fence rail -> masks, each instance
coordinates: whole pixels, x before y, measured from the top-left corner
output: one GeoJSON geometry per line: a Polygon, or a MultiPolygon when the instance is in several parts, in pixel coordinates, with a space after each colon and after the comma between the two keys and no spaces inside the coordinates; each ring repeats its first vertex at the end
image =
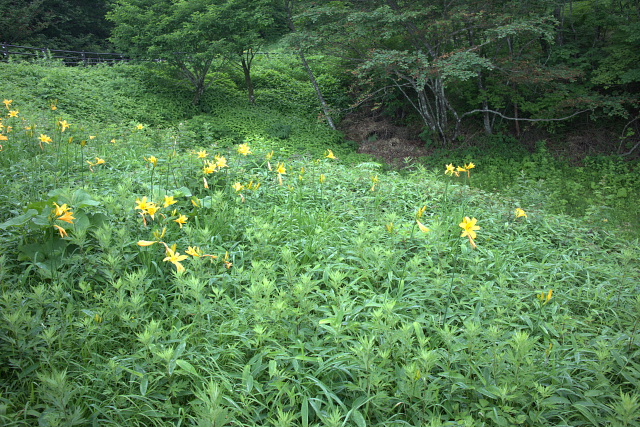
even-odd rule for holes
{"type": "Polygon", "coordinates": [[[80,51],[62,50],[57,49],[39,48],[1,43],[1,60],[8,61],[12,55],[29,58],[49,58],[60,59],[67,65],[82,65],[111,64],[119,62],[131,61],[126,55],[118,53],[107,53],[80,51]]]}

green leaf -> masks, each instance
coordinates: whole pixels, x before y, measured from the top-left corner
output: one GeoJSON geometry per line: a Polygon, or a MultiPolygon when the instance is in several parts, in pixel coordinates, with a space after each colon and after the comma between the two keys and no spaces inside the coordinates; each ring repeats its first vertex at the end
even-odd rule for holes
{"type": "Polygon", "coordinates": [[[351,415],[351,417],[358,427],[366,427],[367,424],[362,414],[359,410],[354,410],[351,415]]]}
{"type": "Polygon", "coordinates": [[[0,229],[5,229],[9,227],[20,226],[24,225],[30,220],[39,214],[38,210],[33,209],[29,209],[23,214],[13,218],[1,224],[0,225],[0,229]]]}
{"type": "Polygon", "coordinates": [[[181,359],[177,359],[179,360],[176,360],[176,364],[181,368],[187,372],[195,376],[199,376],[195,368],[192,364],[187,361],[181,359]]]}

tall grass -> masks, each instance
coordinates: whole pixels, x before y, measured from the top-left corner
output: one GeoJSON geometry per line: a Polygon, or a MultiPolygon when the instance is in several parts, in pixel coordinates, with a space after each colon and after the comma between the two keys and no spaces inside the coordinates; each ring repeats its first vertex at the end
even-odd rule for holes
{"type": "Polygon", "coordinates": [[[3,142],[0,230],[0,418],[2,425],[243,426],[483,426],[639,425],[640,340],[639,241],[542,208],[471,187],[480,166],[445,174],[445,165],[399,174],[373,162],[352,162],[337,145],[280,151],[281,140],[264,135],[226,140],[181,139],[174,129],[133,122],[119,125],[117,138],[106,128],[73,120],[43,101],[39,109],[24,109],[16,98],[12,105],[27,122],[2,120],[14,128],[3,142]],[[36,122],[34,135],[21,125],[36,122]],[[40,146],[40,133],[52,138],[40,146]],[[72,125],[62,133],[60,120],[72,125]]]}

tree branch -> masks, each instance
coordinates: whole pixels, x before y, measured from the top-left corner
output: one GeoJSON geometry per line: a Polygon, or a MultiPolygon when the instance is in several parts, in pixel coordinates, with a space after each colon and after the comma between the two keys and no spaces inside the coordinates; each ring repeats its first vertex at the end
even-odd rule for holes
{"type": "Polygon", "coordinates": [[[569,119],[575,116],[585,112],[592,111],[590,110],[582,110],[574,113],[568,116],[560,118],[538,119],[508,117],[497,111],[488,109],[476,109],[462,114],[457,121],[461,121],[465,116],[470,115],[475,113],[484,112],[494,114],[499,116],[507,120],[519,121],[538,122],[561,121],[569,119]]]}

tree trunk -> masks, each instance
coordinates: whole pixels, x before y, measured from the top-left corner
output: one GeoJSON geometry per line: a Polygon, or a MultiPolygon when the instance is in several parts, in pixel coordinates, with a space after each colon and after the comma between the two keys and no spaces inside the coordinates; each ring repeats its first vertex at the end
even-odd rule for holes
{"type": "MultiPolygon", "coordinates": [[[[482,107],[484,111],[483,116],[483,121],[485,132],[488,136],[492,134],[492,127],[491,118],[488,111],[489,107],[488,102],[485,95],[483,95],[482,103],[482,107]]],[[[485,94],[486,90],[484,86],[483,75],[481,71],[478,71],[478,88],[481,93],[485,94]]]]}
{"type": "MultiPolygon", "coordinates": [[[[314,88],[317,96],[321,104],[323,112],[329,125],[333,130],[337,130],[337,129],[331,115],[331,110],[324,97],[321,89],[310,66],[309,65],[302,47],[298,42],[298,53],[300,58],[314,88]]],[[[288,25],[292,33],[297,33],[293,19],[293,0],[286,0],[285,5],[287,10],[288,20],[288,25]]]]}
{"type": "Polygon", "coordinates": [[[243,56],[241,60],[243,72],[244,73],[245,83],[247,90],[249,102],[252,104],[255,104],[254,85],[251,76],[251,64],[252,58],[248,60],[243,56]]]}
{"type": "Polygon", "coordinates": [[[308,63],[302,49],[299,49],[299,55],[302,62],[307,72],[316,92],[318,98],[320,102],[326,119],[329,125],[333,130],[337,129],[331,116],[331,112],[330,108],[326,102],[323,95],[320,87],[311,68],[308,63]]]}

